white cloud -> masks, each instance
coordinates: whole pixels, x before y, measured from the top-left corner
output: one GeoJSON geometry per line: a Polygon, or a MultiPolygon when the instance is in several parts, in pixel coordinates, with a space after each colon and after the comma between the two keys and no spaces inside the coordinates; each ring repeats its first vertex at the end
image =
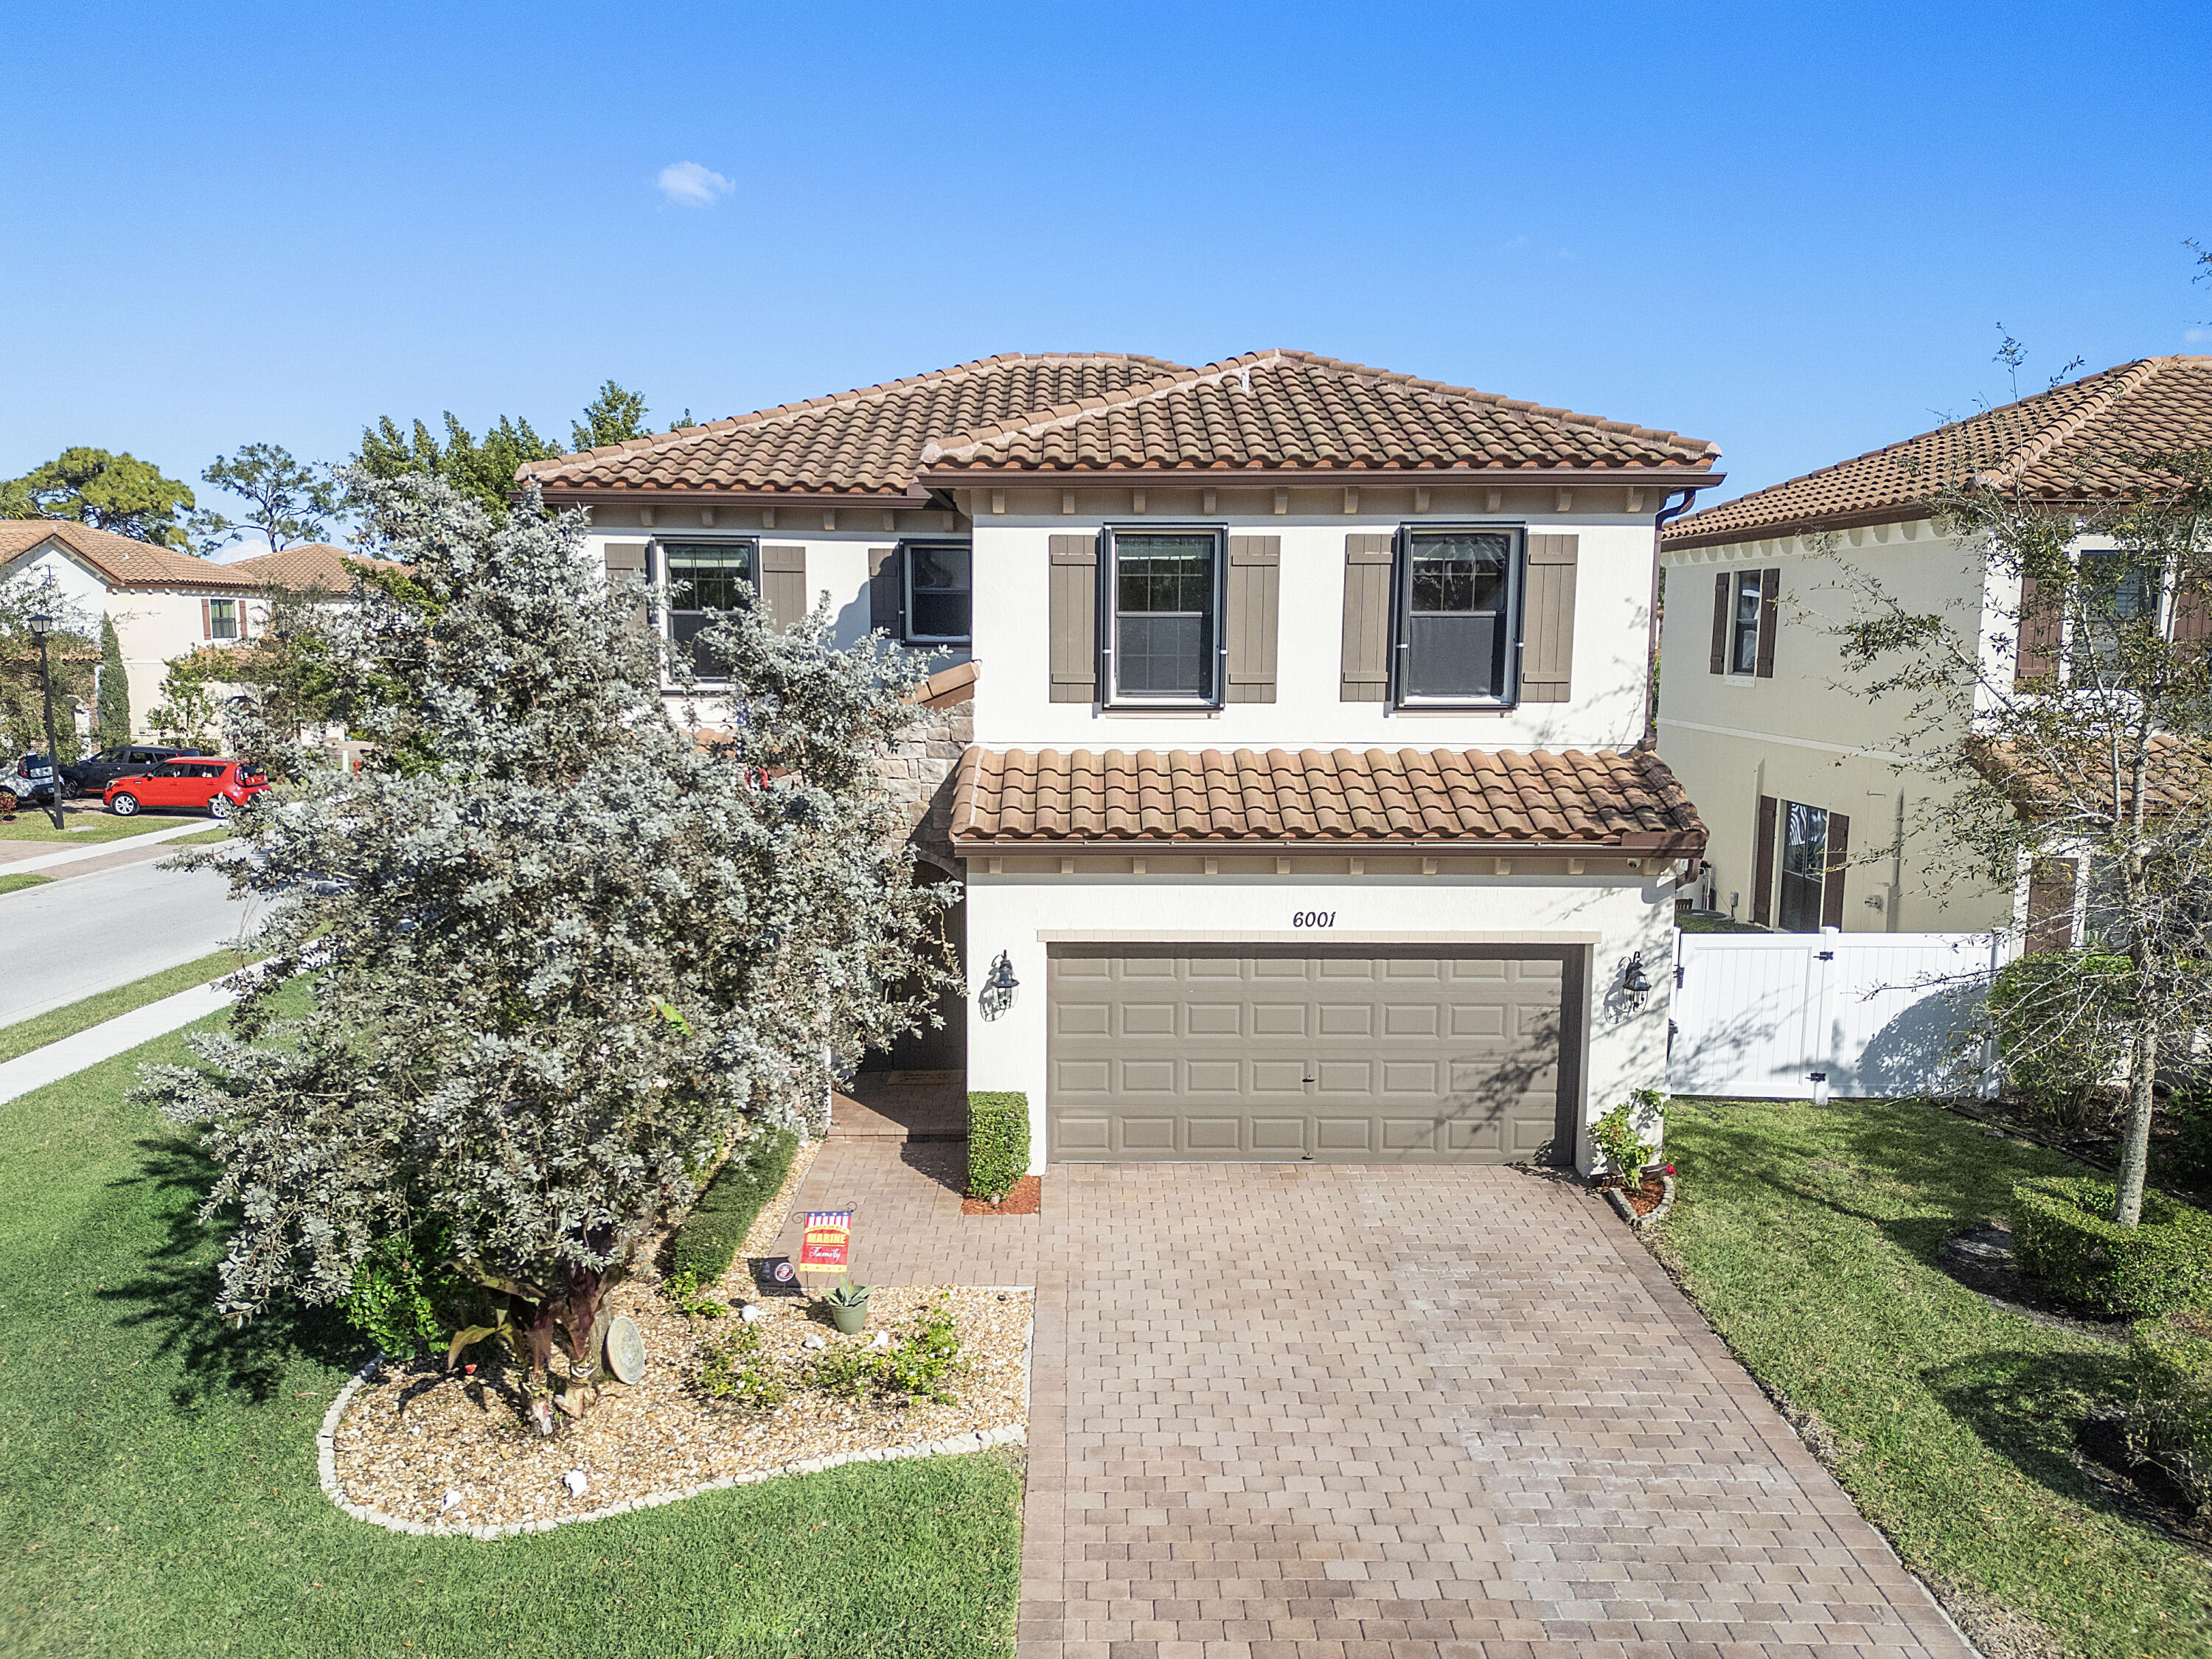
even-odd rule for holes
{"type": "Polygon", "coordinates": [[[658,174],[657,186],[670,201],[686,206],[704,207],[712,205],[717,198],[731,193],[735,186],[731,179],[695,161],[684,161],[666,167],[658,174]]]}
{"type": "Polygon", "coordinates": [[[2212,339],[2212,329],[2203,328],[2191,328],[2185,331],[2184,342],[2191,343],[2201,343],[2212,339]]]}

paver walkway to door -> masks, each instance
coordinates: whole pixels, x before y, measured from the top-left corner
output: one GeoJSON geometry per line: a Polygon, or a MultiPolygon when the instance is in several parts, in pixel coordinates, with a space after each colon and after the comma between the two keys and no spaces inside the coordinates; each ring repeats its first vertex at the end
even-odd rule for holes
{"type": "Polygon", "coordinates": [[[1583,1190],[1508,1169],[1060,1164],[1045,1181],[1019,1647],[1020,1659],[1620,1659],[1841,1655],[1969,1659],[1971,1650],[1640,1246],[1583,1190]]]}

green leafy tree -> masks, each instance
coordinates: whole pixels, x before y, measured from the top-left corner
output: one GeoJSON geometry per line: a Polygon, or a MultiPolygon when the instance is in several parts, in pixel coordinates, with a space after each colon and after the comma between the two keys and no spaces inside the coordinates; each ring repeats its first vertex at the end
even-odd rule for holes
{"type": "Polygon", "coordinates": [[[196,1040],[206,1068],[148,1067],[141,1091],[176,1121],[199,1123],[221,1171],[204,1212],[232,1228],[220,1279],[222,1311],[246,1316],[276,1297],[335,1303],[381,1242],[447,1237],[456,1270],[502,1305],[461,1340],[507,1333],[529,1364],[533,1416],[550,1429],[555,1386],[572,1413],[590,1403],[607,1288],[722,1151],[769,1127],[820,1120],[834,1071],[913,1028],[951,975],[931,964],[942,890],[921,884],[877,756],[913,721],[911,674],[879,641],[836,650],[826,608],[787,633],[747,607],[705,635],[728,668],[735,734],[705,744],[694,709],[669,710],[663,644],[630,620],[640,591],[606,592],[585,568],[582,514],[547,515],[533,489],[500,521],[441,479],[358,477],[371,547],[401,567],[374,571],[322,626],[337,709],[382,758],[359,774],[315,773],[282,805],[242,815],[254,856],[223,865],[236,890],[294,896],[272,909],[230,1032],[196,1040]],[[312,1001],[297,1019],[280,1016],[276,991],[306,975],[312,1001]]]}
{"type": "Polygon", "coordinates": [[[610,378],[586,407],[581,421],[572,422],[572,450],[578,451],[616,444],[647,435],[646,404],[642,395],[627,391],[610,378]]]}
{"type": "Polygon", "coordinates": [[[72,606],[50,576],[38,580],[20,579],[0,587],[0,739],[9,764],[23,753],[47,751],[40,645],[28,620],[37,613],[58,619],[60,625],[48,637],[46,660],[52,675],[56,737],[64,764],[77,757],[76,705],[91,701],[94,665],[100,659],[92,617],[72,606]]]}
{"type": "Polygon", "coordinates": [[[103,748],[127,744],[132,734],[128,678],[118,635],[112,618],[103,616],[100,634],[100,672],[97,690],[96,721],[99,739],[103,748]]]}
{"type": "MultiPolygon", "coordinates": [[[[2101,507],[2053,506],[2029,491],[1976,483],[1932,497],[1940,524],[1966,537],[1985,575],[1944,611],[1917,612],[1844,558],[1855,615],[1838,628],[1858,692],[1901,707],[1905,763],[1932,785],[1917,815],[1934,847],[1937,885],[1968,884],[2008,892],[2038,859],[2068,858],[2083,875],[2087,911],[2086,947],[2008,978],[1995,1002],[2007,1065],[2045,1089],[2081,1054],[2112,1056],[2125,1105],[2114,1220],[2128,1227],[2139,1223],[2159,1069],[2186,1060],[2212,1020],[2212,665],[2197,630],[2177,624],[2212,607],[2212,450],[2118,457],[2151,482],[2101,507]]],[[[2107,1079],[2076,1076],[2076,1086],[2094,1092],[2107,1079]]]]}
{"type": "Polygon", "coordinates": [[[282,446],[251,442],[228,456],[218,456],[202,474],[203,480],[246,500],[250,510],[238,521],[210,511],[194,514],[191,528],[203,554],[230,541],[240,529],[250,529],[265,537],[270,552],[323,538],[330,522],[342,512],[343,490],[327,471],[297,461],[282,446]]]}
{"type": "Polygon", "coordinates": [[[117,454],[98,448],[76,447],[19,479],[20,500],[27,500],[33,510],[28,516],[71,520],[155,544],[186,547],[189,542],[179,517],[194,507],[195,496],[189,486],[163,476],[156,466],[125,453],[117,454]]]}
{"type": "Polygon", "coordinates": [[[562,453],[557,446],[538,436],[527,421],[502,416],[478,441],[448,410],[444,416],[447,438],[442,445],[420,419],[406,433],[388,416],[364,431],[356,465],[365,475],[388,479],[413,475],[439,477],[452,483],[496,520],[506,516],[518,469],[526,462],[549,459],[562,453]]]}

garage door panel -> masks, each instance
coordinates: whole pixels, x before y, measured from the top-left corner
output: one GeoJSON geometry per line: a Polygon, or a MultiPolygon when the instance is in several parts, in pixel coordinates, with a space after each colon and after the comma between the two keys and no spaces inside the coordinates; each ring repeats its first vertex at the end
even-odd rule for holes
{"type": "Polygon", "coordinates": [[[1563,951],[1523,957],[1509,947],[1283,946],[1055,946],[1048,955],[1049,1155],[1071,1159],[1500,1161],[1545,1155],[1553,1149],[1562,1091],[1574,1073],[1562,1064],[1563,1003],[1583,982],[1563,951]]]}

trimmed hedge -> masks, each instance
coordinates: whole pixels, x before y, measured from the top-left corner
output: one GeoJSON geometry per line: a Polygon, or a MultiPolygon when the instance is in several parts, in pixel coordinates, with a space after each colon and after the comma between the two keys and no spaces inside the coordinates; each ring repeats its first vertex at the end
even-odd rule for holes
{"type": "Polygon", "coordinates": [[[2014,1251],[2020,1268],[2069,1300],[2115,1315],[2140,1317],[2212,1306],[2212,1216],[2153,1191],[2145,1192],[2141,1224],[2123,1229],[2109,1218],[2116,1199],[2113,1182],[2085,1177],[2044,1177],[2020,1183],[2014,1188],[2014,1251]]]}
{"type": "Polygon", "coordinates": [[[2126,1421],[2128,1445],[2135,1456],[2157,1463],[2200,1505],[2212,1505],[2212,1318],[2185,1313],[2136,1324],[2130,1335],[2130,1351],[2137,1381],[2137,1397],[2126,1421]]]}
{"type": "Polygon", "coordinates": [[[726,1159],[674,1236],[669,1249],[671,1274],[694,1272],[702,1284],[711,1283],[726,1272],[763,1207],[781,1188],[800,1142],[793,1131],[780,1129],[765,1133],[737,1149],[726,1159]]]}
{"type": "Polygon", "coordinates": [[[1028,1170],[1030,1140],[1028,1103],[1025,1093],[971,1091],[969,1096],[969,1120],[967,1196],[997,1203],[1028,1170]]]}

